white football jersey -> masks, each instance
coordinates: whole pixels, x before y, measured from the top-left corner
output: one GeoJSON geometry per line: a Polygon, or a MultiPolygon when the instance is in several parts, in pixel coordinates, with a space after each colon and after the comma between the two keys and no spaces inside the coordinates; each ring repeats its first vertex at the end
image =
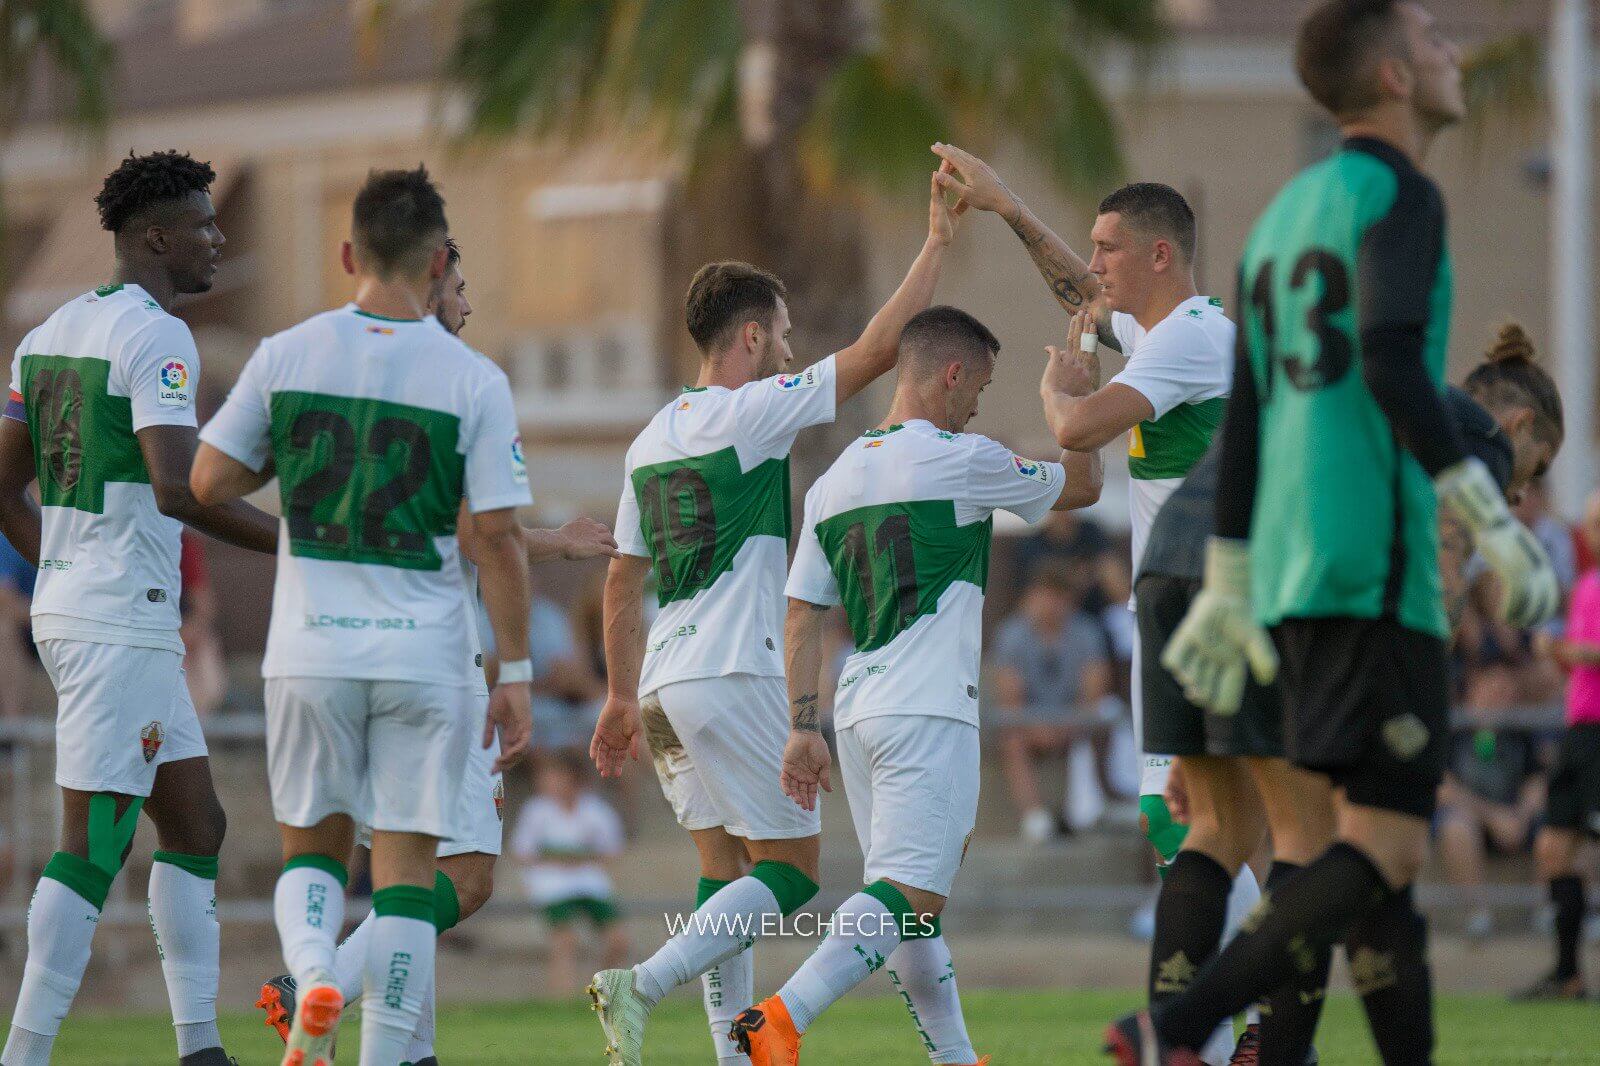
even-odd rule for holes
{"type": "Polygon", "coordinates": [[[105,285],[67,303],[23,339],[12,362],[7,416],[29,423],[43,508],[39,575],[31,610],[36,641],[56,637],[166,649],[180,652],[180,522],[160,513],[135,432],[153,425],[196,426],[194,398],[201,369],[189,327],[162,309],[139,285],[105,285]]]}
{"type": "Polygon", "coordinates": [[[261,342],[222,408],[201,432],[201,439],[258,472],[272,462],[278,476],[283,511],[271,623],[262,675],[469,684],[471,622],[454,526],[463,496],[474,514],[530,503],[522,446],[505,373],[440,327],[435,318],[396,320],[369,315],[352,305],[322,314],[261,342]]]}
{"type": "Polygon", "coordinates": [[[653,560],[660,608],[650,630],[639,690],[641,697],[670,682],[738,673],[783,677],[784,581],[790,525],[789,452],[800,429],[834,420],[836,403],[835,359],[831,356],[802,371],[754,381],[734,391],[723,387],[689,388],[655,415],[628,450],[615,533],[621,552],[653,560]]]}
{"type": "Polygon", "coordinates": [[[605,801],[586,791],[570,811],[548,796],[534,796],[522,807],[511,835],[510,852],[527,865],[524,869],[524,880],[530,900],[539,907],[578,898],[609,900],[614,896],[614,887],[604,861],[622,853],[625,842],[621,819],[605,801]]]}
{"type": "Polygon", "coordinates": [[[1236,328],[1226,316],[1219,300],[1197,295],[1184,301],[1148,332],[1129,314],[1113,313],[1111,326],[1129,361],[1112,380],[1135,389],[1151,403],[1155,416],[1134,426],[1129,432],[1129,496],[1133,575],[1137,578],[1151,526],[1161,507],[1208,448],[1223,413],[1232,382],[1236,328]]]}
{"type": "Polygon", "coordinates": [[[857,649],[846,660],[835,695],[835,730],[879,715],[928,715],[978,724],[982,619],[994,510],[1005,509],[1031,524],[1044,518],[1062,493],[1066,473],[1060,464],[1026,459],[983,435],[944,432],[923,419],[869,432],[849,446],[807,493],[803,528],[786,591],[786,596],[820,605],[844,604],[857,649]]]}

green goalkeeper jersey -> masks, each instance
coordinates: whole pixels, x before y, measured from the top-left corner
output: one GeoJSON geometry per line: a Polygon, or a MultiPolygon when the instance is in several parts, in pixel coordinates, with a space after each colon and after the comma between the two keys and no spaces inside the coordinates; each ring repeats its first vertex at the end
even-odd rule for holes
{"type": "Polygon", "coordinates": [[[1423,363],[1434,388],[1443,389],[1453,285],[1442,200],[1436,186],[1395,149],[1378,141],[1351,138],[1331,157],[1304,170],[1283,188],[1253,229],[1240,265],[1239,345],[1242,358],[1248,358],[1259,409],[1258,476],[1251,530],[1252,580],[1258,619],[1269,626],[1287,618],[1341,616],[1396,619],[1410,629],[1446,636],[1439,570],[1435,496],[1429,475],[1399,440],[1364,377],[1362,343],[1377,330],[1420,330],[1423,363]]]}

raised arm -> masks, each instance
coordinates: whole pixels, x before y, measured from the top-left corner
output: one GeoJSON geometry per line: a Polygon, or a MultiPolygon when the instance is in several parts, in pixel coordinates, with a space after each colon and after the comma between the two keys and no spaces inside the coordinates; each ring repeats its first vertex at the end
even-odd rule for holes
{"type": "Polygon", "coordinates": [[[1110,315],[1099,299],[1101,288],[1087,262],[1078,255],[1013,193],[986,162],[958,147],[940,143],[932,148],[949,167],[936,179],[944,189],[957,195],[960,203],[997,214],[1004,219],[1024,245],[1050,292],[1068,313],[1090,310],[1102,343],[1120,351],[1120,345],[1111,328],[1110,315]]]}
{"type": "Polygon", "coordinates": [[[625,759],[637,759],[641,719],[638,690],[644,654],[643,591],[651,560],[644,556],[622,555],[611,560],[603,593],[603,640],[607,666],[608,695],[600,715],[590,747],[590,753],[602,777],[619,776],[625,759]]]}
{"type": "Polygon", "coordinates": [[[942,266],[945,251],[953,237],[963,206],[948,208],[936,178],[930,184],[929,231],[924,245],[898,289],[870,321],[856,342],[838,353],[836,359],[836,402],[843,403],[896,365],[900,335],[909,320],[930,305],[942,266]]]}
{"type": "Polygon", "coordinates": [[[784,753],[780,778],[783,791],[808,812],[815,809],[818,790],[831,792],[831,755],[821,732],[819,697],[821,666],[821,622],[829,607],[790,597],[788,603],[785,625],[786,671],[790,701],[791,731],[784,753]]]}

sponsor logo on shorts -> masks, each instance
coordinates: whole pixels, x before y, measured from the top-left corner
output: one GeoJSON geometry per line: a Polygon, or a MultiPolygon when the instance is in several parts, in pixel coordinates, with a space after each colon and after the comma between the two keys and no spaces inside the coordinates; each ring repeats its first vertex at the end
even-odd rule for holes
{"type": "Polygon", "coordinates": [[[503,821],[503,810],[505,803],[505,794],[503,781],[496,779],[492,792],[492,799],[498,821],[503,821]]]}
{"type": "Polygon", "coordinates": [[[189,406],[191,401],[190,386],[190,376],[186,363],[181,358],[173,357],[166,360],[161,366],[158,373],[159,383],[157,393],[157,405],[182,408],[189,406]]]}
{"type": "Polygon", "coordinates": [[[141,749],[144,761],[148,764],[156,757],[165,739],[165,732],[160,722],[153,720],[140,730],[141,749]]]}
{"type": "Polygon", "coordinates": [[[1386,745],[1395,756],[1404,761],[1408,761],[1416,757],[1428,744],[1430,732],[1425,724],[1412,712],[1387,720],[1382,729],[1382,736],[1386,745]]]}
{"type": "Polygon", "coordinates": [[[146,595],[146,599],[152,603],[163,603],[168,601],[168,595],[166,589],[152,588],[147,590],[146,595]]]}
{"type": "Polygon", "coordinates": [[[1047,484],[1049,483],[1049,473],[1043,464],[1013,454],[1013,464],[1015,472],[1021,477],[1047,484]]]}

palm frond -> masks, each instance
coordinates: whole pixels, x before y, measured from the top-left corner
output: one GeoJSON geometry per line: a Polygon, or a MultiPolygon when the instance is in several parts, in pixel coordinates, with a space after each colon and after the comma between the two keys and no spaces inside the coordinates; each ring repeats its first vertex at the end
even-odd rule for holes
{"type": "Polygon", "coordinates": [[[4,33],[4,63],[0,65],[0,101],[6,112],[0,119],[0,128],[8,127],[19,116],[38,56],[47,56],[65,83],[71,102],[67,114],[72,123],[89,132],[103,129],[110,116],[110,79],[116,53],[110,41],[102,34],[85,0],[36,0],[20,2],[7,1],[0,6],[0,33],[4,33]]]}
{"type": "Polygon", "coordinates": [[[929,154],[930,144],[945,137],[950,127],[949,112],[918,85],[900,77],[882,55],[858,55],[846,63],[828,82],[801,137],[803,158],[814,185],[831,191],[844,181],[863,182],[885,188],[904,189],[920,175],[924,180],[937,162],[929,154]]]}

